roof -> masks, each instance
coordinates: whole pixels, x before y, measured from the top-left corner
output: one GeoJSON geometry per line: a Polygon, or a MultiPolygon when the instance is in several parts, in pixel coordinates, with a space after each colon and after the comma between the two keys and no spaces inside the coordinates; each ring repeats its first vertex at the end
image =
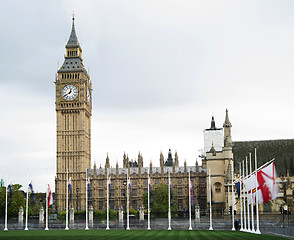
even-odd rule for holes
{"type": "Polygon", "coordinates": [[[245,159],[246,156],[249,156],[250,151],[252,155],[253,164],[255,160],[254,155],[254,148],[257,148],[257,156],[258,166],[260,166],[274,158],[275,158],[275,164],[278,177],[279,176],[285,176],[287,170],[291,176],[294,176],[294,139],[282,139],[280,140],[273,140],[251,141],[245,141],[233,142],[233,148],[232,148],[234,156],[234,162],[235,160],[234,168],[236,172],[239,172],[239,162],[245,159]]]}
{"type": "Polygon", "coordinates": [[[70,36],[68,41],[65,47],[68,48],[74,47],[78,47],[81,48],[79,44],[75,29],[74,22],[74,21],[75,20],[73,16],[72,28],[70,36]]]}
{"type": "Polygon", "coordinates": [[[65,58],[63,64],[58,71],[59,72],[68,72],[72,71],[77,72],[82,72],[82,71],[86,72],[86,69],[84,68],[83,61],[78,57],[74,57],[76,58],[65,58]]]}

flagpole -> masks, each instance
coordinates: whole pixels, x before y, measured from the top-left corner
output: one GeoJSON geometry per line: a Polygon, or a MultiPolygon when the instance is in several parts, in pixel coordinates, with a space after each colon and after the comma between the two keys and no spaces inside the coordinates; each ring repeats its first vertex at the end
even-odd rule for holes
{"type": "Polygon", "coordinates": [[[168,170],[169,183],[168,190],[168,201],[169,205],[168,210],[168,221],[169,227],[168,225],[168,230],[172,230],[171,227],[171,211],[170,204],[171,206],[170,201],[171,201],[170,197],[170,193],[171,189],[169,188],[171,188],[170,175],[170,170],[168,170]]]}
{"type": "MultiPolygon", "coordinates": [[[[251,232],[250,223],[250,212],[249,199],[249,195],[248,197],[249,193],[249,189],[246,189],[247,193],[247,209],[248,217],[247,215],[248,225],[248,229],[247,227],[248,232],[251,232]]],[[[248,159],[246,155],[246,176],[248,176],[248,166],[247,161],[248,159]]]]}
{"type": "Polygon", "coordinates": [[[234,220],[234,193],[233,178],[233,161],[232,163],[231,171],[232,177],[232,185],[231,183],[232,191],[232,229],[230,230],[235,231],[234,220]]]}
{"type": "Polygon", "coordinates": [[[107,225],[106,230],[110,230],[109,225],[109,180],[108,171],[108,167],[107,169],[107,225]]]}
{"type": "Polygon", "coordinates": [[[49,189],[47,184],[46,198],[46,221],[45,230],[49,230],[48,225],[48,200],[49,194],[48,193],[49,189]]]}
{"type": "Polygon", "coordinates": [[[127,172],[127,226],[126,230],[130,230],[129,223],[129,188],[130,180],[127,172]]]}
{"type": "MultiPolygon", "coordinates": [[[[251,219],[252,223],[252,227],[251,229],[252,231],[250,232],[255,233],[254,224],[254,218],[253,203],[253,188],[254,190],[252,179],[252,177],[250,181],[251,189],[251,202],[252,200],[251,205],[251,215],[252,219],[251,217],[252,221],[251,219]]],[[[252,173],[252,169],[251,158],[251,152],[249,153],[250,163],[250,173],[252,173]]],[[[256,193],[257,195],[257,190],[256,193]]]]}
{"type": "Polygon", "coordinates": [[[189,230],[192,230],[191,221],[191,188],[190,173],[190,168],[189,170],[189,185],[188,183],[189,187],[189,230]]]}
{"type": "Polygon", "coordinates": [[[26,218],[25,229],[23,230],[28,230],[28,195],[29,187],[27,188],[26,201],[26,218]]]}
{"type": "Polygon", "coordinates": [[[87,168],[86,170],[86,182],[85,180],[86,184],[86,223],[85,230],[89,230],[88,225],[88,183],[87,168]]]}
{"type": "Polygon", "coordinates": [[[256,186],[256,226],[257,224],[255,233],[257,234],[261,234],[261,233],[259,229],[259,208],[258,210],[259,204],[258,193],[258,189],[257,174],[257,156],[256,147],[255,150],[255,160],[256,176],[256,184],[255,182],[256,186]]]}
{"type": "Polygon", "coordinates": [[[6,185],[6,190],[5,205],[5,226],[4,231],[8,231],[7,224],[7,216],[8,204],[7,195],[8,189],[8,185],[6,185]]]}
{"type": "Polygon", "coordinates": [[[151,230],[150,223],[150,183],[151,185],[150,181],[150,177],[148,172],[148,225],[147,230],[151,230]]]}
{"type": "Polygon", "coordinates": [[[210,198],[212,198],[211,193],[212,189],[211,188],[211,183],[210,168],[209,171],[209,190],[210,204],[210,226],[209,230],[213,230],[212,225],[212,204],[211,203],[212,199],[210,198]]]}
{"type": "Polygon", "coordinates": [[[242,203],[242,187],[243,183],[242,178],[242,171],[241,173],[242,169],[241,166],[241,162],[239,163],[240,175],[241,180],[240,183],[240,204],[241,220],[241,226],[240,231],[243,231],[243,211],[242,206],[243,208],[242,203]]]}
{"type": "Polygon", "coordinates": [[[67,175],[66,190],[66,225],[65,230],[69,230],[68,223],[68,168],[67,170],[67,175]]]}
{"type": "Polygon", "coordinates": [[[45,201],[46,207],[46,213],[45,226],[45,230],[49,230],[48,225],[48,202],[49,192],[48,177],[47,170],[48,170],[46,167],[46,190],[47,188],[46,195],[46,203],[45,201]]]}
{"type": "MultiPolygon", "coordinates": [[[[247,232],[247,228],[246,217],[246,201],[245,188],[243,185],[243,198],[244,202],[243,200],[244,205],[243,203],[244,207],[244,227],[243,231],[246,232],[247,232]]],[[[243,182],[244,184],[245,172],[244,160],[242,161],[243,169],[243,182]]]]}

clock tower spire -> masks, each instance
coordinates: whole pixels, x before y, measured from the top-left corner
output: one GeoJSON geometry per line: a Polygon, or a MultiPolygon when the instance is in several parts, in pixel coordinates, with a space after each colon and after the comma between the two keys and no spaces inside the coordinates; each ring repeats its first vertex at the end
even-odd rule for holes
{"type": "Polygon", "coordinates": [[[75,19],[73,15],[72,22],[72,28],[70,36],[65,47],[66,51],[63,64],[58,70],[55,85],[56,97],[55,104],[57,123],[57,142],[56,165],[56,170],[55,189],[57,205],[59,210],[65,210],[66,196],[66,186],[67,182],[66,177],[67,170],[72,181],[72,200],[71,207],[77,210],[83,209],[85,205],[85,191],[86,169],[91,168],[91,128],[92,100],[91,96],[92,92],[92,86],[89,75],[84,67],[82,55],[82,50],[77,37],[75,29],[75,19]]]}

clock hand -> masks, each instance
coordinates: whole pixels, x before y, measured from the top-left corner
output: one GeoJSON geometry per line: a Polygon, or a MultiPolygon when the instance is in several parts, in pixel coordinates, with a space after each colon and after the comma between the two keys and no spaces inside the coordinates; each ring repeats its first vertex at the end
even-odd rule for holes
{"type": "Polygon", "coordinates": [[[72,90],[70,88],[70,90],[66,95],[65,93],[64,97],[70,94],[72,90]]]}

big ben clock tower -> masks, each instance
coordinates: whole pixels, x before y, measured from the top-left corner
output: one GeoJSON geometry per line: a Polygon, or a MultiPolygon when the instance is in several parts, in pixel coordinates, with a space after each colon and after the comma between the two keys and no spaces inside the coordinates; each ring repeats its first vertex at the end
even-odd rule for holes
{"type": "Polygon", "coordinates": [[[64,62],[57,72],[55,84],[56,88],[56,102],[55,102],[57,122],[57,157],[56,162],[55,197],[57,204],[58,210],[65,210],[66,206],[66,195],[67,171],[72,184],[72,199],[69,206],[77,210],[85,209],[85,191],[86,169],[89,169],[91,165],[91,137],[92,93],[92,87],[90,78],[83,64],[82,51],[75,32],[74,17],[72,18],[72,30],[68,41],[65,47],[66,50],[64,62]]]}

